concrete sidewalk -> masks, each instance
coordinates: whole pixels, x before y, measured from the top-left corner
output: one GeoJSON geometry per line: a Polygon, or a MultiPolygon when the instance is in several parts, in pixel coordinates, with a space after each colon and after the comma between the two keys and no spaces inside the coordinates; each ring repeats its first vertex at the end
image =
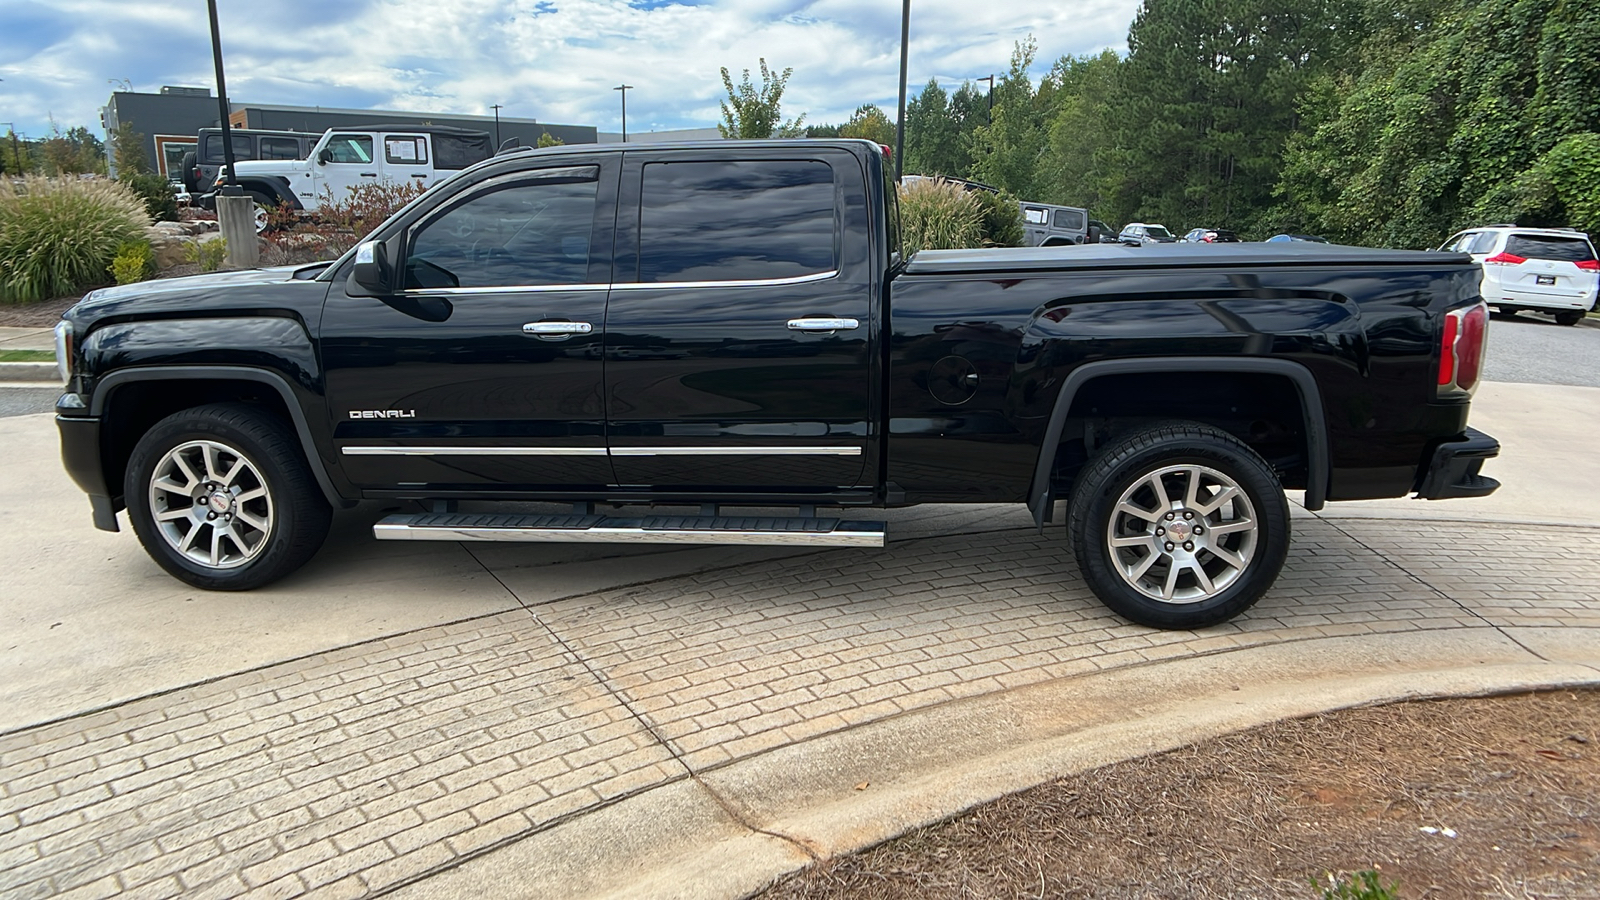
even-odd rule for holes
{"type": "Polygon", "coordinates": [[[1086,591],[1055,528],[1040,536],[1011,508],[917,509],[891,526],[898,539],[886,549],[732,554],[723,549],[627,554],[554,547],[400,547],[370,542],[354,515],[308,571],[273,589],[240,596],[190,592],[145,561],[132,535],[92,532],[83,500],[58,472],[46,416],[0,426],[0,716],[0,895],[127,892],[135,896],[327,893],[332,896],[738,896],[811,858],[856,848],[1043,779],[1278,718],[1389,698],[1600,683],[1600,524],[1580,520],[1600,491],[1566,459],[1594,435],[1598,389],[1486,385],[1473,422],[1506,442],[1507,456],[1488,470],[1506,481],[1507,509],[1409,501],[1357,515],[1299,513],[1290,561],[1275,591],[1242,618],[1200,633],[1155,632],[1112,617],[1086,591]],[[1571,514],[1571,524],[1520,524],[1521,519],[1571,514]]]}

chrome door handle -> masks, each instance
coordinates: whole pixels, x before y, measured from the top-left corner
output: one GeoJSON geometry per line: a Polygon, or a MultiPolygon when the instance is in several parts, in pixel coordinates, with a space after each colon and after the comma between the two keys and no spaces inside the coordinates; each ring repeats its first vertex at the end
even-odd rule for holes
{"type": "Polygon", "coordinates": [[[586,335],[592,333],[593,326],[587,322],[555,321],[542,321],[523,324],[522,331],[526,334],[547,339],[564,339],[574,335],[586,335]]]}
{"type": "Polygon", "coordinates": [[[841,330],[852,330],[859,327],[859,320],[852,318],[809,318],[788,319],[787,326],[788,330],[807,332],[831,332],[841,330]]]}

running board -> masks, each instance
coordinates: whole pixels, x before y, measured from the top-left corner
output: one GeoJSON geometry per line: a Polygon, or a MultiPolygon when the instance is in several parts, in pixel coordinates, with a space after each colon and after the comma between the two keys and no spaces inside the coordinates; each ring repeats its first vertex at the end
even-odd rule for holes
{"type": "Polygon", "coordinates": [[[875,521],[842,521],[837,518],[681,516],[613,517],[594,515],[527,515],[444,513],[390,515],[373,525],[374,536],[380,540],[549,542],[616,542],[876,547],[885,545],[886,523],[875,521]]]}

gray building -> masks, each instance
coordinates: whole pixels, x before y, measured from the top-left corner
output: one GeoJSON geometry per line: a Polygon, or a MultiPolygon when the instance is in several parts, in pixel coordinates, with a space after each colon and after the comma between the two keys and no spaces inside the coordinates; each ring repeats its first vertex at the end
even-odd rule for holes
{"type": "MultiPolygon", "coordinates": [[[[627,143],[659,143],[663,142],[720,140],[723,136],[717,127],[680,129],[642,132],[630,131],[627,136],[627,143]]],[[[600,143],[622,143],[621,132],[599,132],[596,139],[600,143]]]]}
{"type": "MultiPolygon", "coordinates": [[[[114,92],[102,112],[102,124],[108,136],[125,122],[144,137],[145,150],[154,169],[166,177],[176,177],[183,154],[196,148],[198,130],[207,127],[220,127],[218,104],[209,89],[165,86],[158,93],[114,92]]],[[[229,126],[257,129],[299,131],[321,134],[330,128],[378,124],[437,125],[479,130],[494,136],[497,131],[495,117],[400,111],[254,104],[230,102],[229,126]]],[[[531,118],[501,116],[498,129],[499,141],[515,138],[532,147],[544,133],[567,144],[596,143],[598,134],[594,127],[543,123],[531,118]]],[[[114,174],[117,160],[109,160],[114,174]]]]}

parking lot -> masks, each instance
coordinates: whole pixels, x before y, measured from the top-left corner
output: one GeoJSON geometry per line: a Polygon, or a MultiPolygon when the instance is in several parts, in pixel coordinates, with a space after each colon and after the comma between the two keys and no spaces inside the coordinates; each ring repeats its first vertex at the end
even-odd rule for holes
{"type": "Polygon", "coordinates": [[[320,558],[284,583],[249,594],[202,594],[168,578],[146,558],[132,535],[94,532],[82,496],[61,471],[48,415],[0,421],[0,647],[0,892],[8,896],[293,894],[456,896],[736,896],[813,857],[850,849],[1054,775],[1288,715],[1379,699],[1600,682],[1600,563],[1588,547],[1600,537],[1600,491],[1589,474],[1600,411],[1593,328],[1561,328],[1530,318],[1494,323],[1488,377],[1552,382],[1484,385],[1473,423],[1502,440],[1504,454],[1486,470],[1507,485],[1486,501],[1375,501],[1299,511],[1291,557],[1279,585],[1246,616],[1203,632],[1155,632],[1112,617],[1084,589],[1056,523],[1041,535],[1012,507],[933,507],[893,512],[886,549],[818,551],[377,544],[367,534],[375,509],[344,514],[320,558]]]}

